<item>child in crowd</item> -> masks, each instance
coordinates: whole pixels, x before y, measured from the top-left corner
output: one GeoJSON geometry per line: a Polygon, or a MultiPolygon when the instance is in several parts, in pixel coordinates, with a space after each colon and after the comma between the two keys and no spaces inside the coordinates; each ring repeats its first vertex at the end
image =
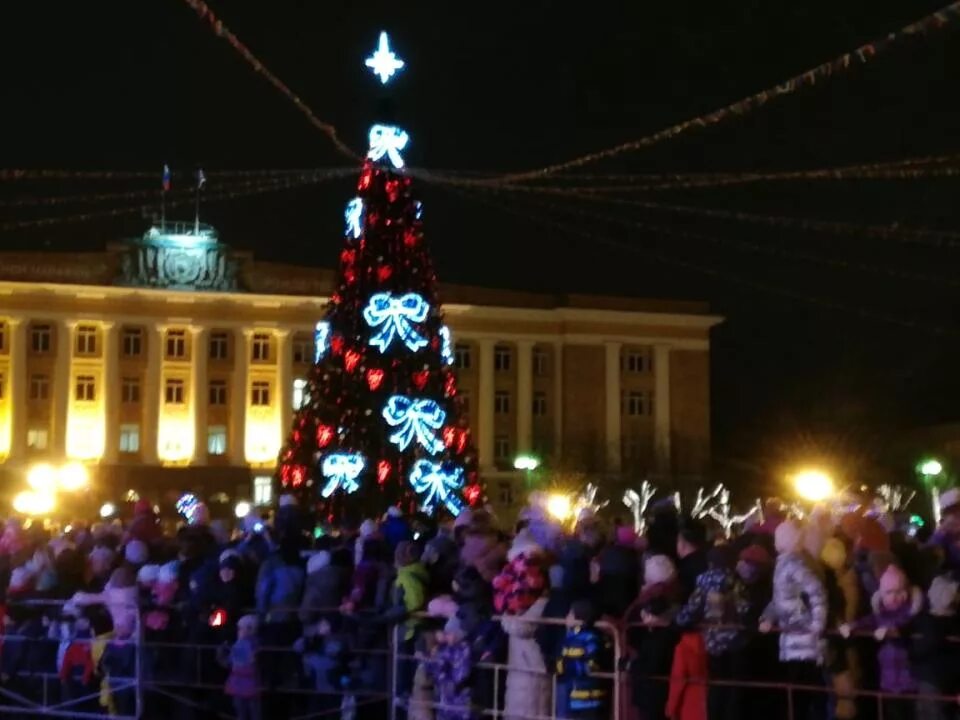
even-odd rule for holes
{"type": "Polygon", "coordinates": [[[427,664],[427,669],[434,683],[435,693],[439,707],[436,713],[436,720],[468,720],[471,713],[471,676],[473,663],[471,657],[471,648],[465,637],[460,621],[454,616],[448,620],[443,630],[437,634],[437,641],[427,664]]]}
{"type": "Polygon", "coordinates": [[[258,618],[254,615],[246,615],[240,618],[237,627],[237,639],[232,646],[221,647],[220,662],[231,670],[225,686],[225,693],[233,698],[234,706],[238,720],[261,720],[260,679],[256,655],[258,645],[257,640],[258,618]]]}
{"type": "Polygon", "coordinates": [[[611,661],[612,657],[609,640],[594,626],[599,617],[597,607],[589,600],[577,600],[573,604],[567,618],[568,629],[557,665],[557,671],[567,690],[568,696],[566,706],[569,717],[579,720],[607,718],[610,706],[610,683],[608,679],[595,677],[595,673],[612,672],[611,661]]]}

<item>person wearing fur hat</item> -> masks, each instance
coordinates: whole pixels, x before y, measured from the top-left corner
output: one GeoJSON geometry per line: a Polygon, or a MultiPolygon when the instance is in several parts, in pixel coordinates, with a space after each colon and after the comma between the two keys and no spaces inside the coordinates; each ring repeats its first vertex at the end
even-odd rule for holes
{"type": "MultiPolygon", "coordinates": [[[[878,643],[877,662],[879,669],[879,687],[881,691],[894,695],[916,693],[917,683],[910,665],[910,643],[911,627],[924,607],[924,597],[919,588],[910,585],[906,575],[898,566],[890,564],[881,577],[879,590],[871,599],[872,614],[853,623],[845,624],[840,627],[841,636],[848,637],[855,630],[872,630],[878,643]]],[[[883,698],[883,716],[905,720],[912,716],[913,701],[883,698]]]]}
{"type": "Polygon", "coordinates": [[[917,691],[921,698],[917,700],[916,720],[945,720],[956,716],[952,703],[948,704],[933,698],[947,696],[955,696],[960,688],[960,653],[956,643],[949,639],[959,631],[957,613],[960,596],[960,584],[951,576],[944,575],[934,578],[927,593],[928,609],[917,618],[913,625],[913,641],[910,654],[912,668],[918,687],[917,691]]]}
{"type": "Polygon", "coordinates": [[[630,664],[633,702],[644,718],[664,718],[667,699],[667,685],[658,678],[669,674],[678,634],[673,622],[680,608],[679,601],[680,591],[675,563],[665,553],[647,556],[643,568],[643,585],[637,597],[625,613],[624,617],[627,624],[627,640],[632,653],[630,664]]]}
{"type": "Polygon", "coordinates": [[[319,550],[309,557],[307,562],[305,588],[300,607],[299,615],[301,623],[308,625],[318,622],[322,619],[326,619],[332,623],[337,619],[337,611],[349,591],[349,576],[345,568],[333,564],[331,551],[319,550]]]}
{"type": "MultiPolygon", "coordinates": [[[[779,656],[789,682],[798,685],[821,685],[823,679],[821,667],[824,661],[825,649],[823,638],[828,618],[828,606],[826,589],[812,558],[805,552],[802,526],[796,520],[785,520],[777,526],[774,534],[775,546],[778,554],[774,571],[772,600],[762,615],[759,625],[761,632],[769,632],[775,626],[780,629],[779,656]]],[[[823,715],[824,696],[820,693],[796,692],[793,696],[797,718],[819,717],[823,715]]]]}

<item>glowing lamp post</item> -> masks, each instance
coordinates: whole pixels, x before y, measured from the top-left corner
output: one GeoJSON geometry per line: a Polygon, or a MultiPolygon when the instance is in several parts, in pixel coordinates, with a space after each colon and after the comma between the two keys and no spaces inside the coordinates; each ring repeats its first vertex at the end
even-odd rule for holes
{"type": "Polygon", "coordinates": [[[554,518],[562,523],[570,519],[573,512],[573,505],[569,496],[561,493],[553,493],[547,498],[546,507],[548,513],[554,518]]]}
{"type": "Polygon", "coordinates": [[[819,470],[810,469],[799,472],[793,478],[793,482],[796,493],[804,500],[815,503],[824,501],[834,494],[834,483],[828,474],[819,470]]]}
{"type": "Polygon", "coordinates": [[[922,480],[924,485],[930,491],[933,516],[935,525],[939,525],[941,518],[940,495],[940,490],[939,486],[944,474],[944,469],[942,463],[938,460],[934,458],[928,458],[921,461],[917,466],[917,471],[922,480]]]}
{"type": "Polygon", "coordinates": [[[539,466],[540,462],[538,458],[530,455],[520,455],[515,458],[513,463],[514,469],[525,472],[525,477],[528,488],[531,484],[532,474],[539,466]]]}

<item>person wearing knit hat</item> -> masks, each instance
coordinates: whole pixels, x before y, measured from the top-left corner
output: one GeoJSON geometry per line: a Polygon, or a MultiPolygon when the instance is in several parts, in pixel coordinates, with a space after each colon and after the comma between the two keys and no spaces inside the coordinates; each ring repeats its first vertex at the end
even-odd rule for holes
{"type": "MultiPolygon", "coordinates": [[[[917,683],[911,671],[910,644],[910,627],[923,609],[924,597],[919,588],[912,587],[902,569],[891,563],[880,578],[879,589],[871,599],[872,614],[853,623],[841,625],[840,632],[845,637],[858,630],[872,630],[878,643],[877,660],[879,671],[879,687],[881,691],[894,695],[916,693],[917,683]]],[[[904,703],[893,698],[891,704],[893,709],[904,703]]],[[[884,699],[884,717],[889,712],[884,699]]]]}
{"type": "Polygon", "coordinates": [[[676,567],[672,559],[668,555],[659,554],[649,556],[644,562],[644,566],[643,583],[644,587],[661,584],[665,584],[675,580],[677,574],[676,567]]]}
{"type": "Polygon", "coordinates": [[[942,575],[933,579],[927,594],[929,605],[928,610],[918,617],[911,628],[914,634],[911,657],[913,675],[917,681],[919,698],[917,702],[916,717],[921,720],[933,719],[938,720],[953,717],[952,703],[943,703],[938,698],[956,693],[955,677],[958,658],[956,644],[950,640],[956,629],[958,597],[958,582],[950,576],[942,575]]]}
{"type": "Polygon", "coordinates": [[[436,698],[441,708],[436,714],[438,720],[450,720],[471,717],[472,683],[463,679],[469,678],[474,671],[470,644],[465,640],[462,624],[455,615],[448,619],[438,637],[440,641],[434,648],[426,667],[436,693],[436,698]]]}
{"type": "MultiPolygon", "coordinates": [[[[788,682],[804,685],[821,685],[823,680],[822,666],[824,659],[823,635],[827,626],[829,611],[826,588],[814,561],[803,548],[803,529],[795,520],[785,520],[775,529],[774,538],[778,554],[774,569],[772,602],[762,614],[759,626],[761,632],[770,632],[775,626],[780,629],[779,648],[780,662],[786,664],[788,682]]],[[[825,696],[815,693],[799,694],[795,694],[795,710],[797,718],[820,717],[825,713],[825,696]]]]}

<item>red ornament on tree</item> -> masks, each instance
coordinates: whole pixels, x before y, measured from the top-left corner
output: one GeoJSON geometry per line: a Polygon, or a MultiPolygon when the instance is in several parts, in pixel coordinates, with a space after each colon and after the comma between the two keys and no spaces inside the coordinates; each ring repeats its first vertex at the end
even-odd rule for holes
{"type": "Polygon", "coordinates": [[[423,370],[412,374],[412,380],[414,384],[419,390],[423,390],[426,385],[429,378],[429,371],[423,370]]]}
{"type": "Polygon", "coordinates": [[[355,251],[351,249],[346,249],[341,252],[340,258],[341,262],[345,265],[353,265],[356,255],[355,251]]]}
{"type": "Polygon", "coordinates": [[[386,282],[393,274],[393,270],[392,266],[388,265],[382,265],[377,268],[377,279],[381,284],[386,282]]]}
{"type": "Polygon", "coordinates": [[[450,372],[445,378],[444,387],[445,397],[453,397],[457,394],[456,381],[456,376],[450,372]]]}
{"type": "Polygon", "coordinates": [[[442,436],[445,446],[449,448],[453,446],[453,445],[456,440],[456,436],[457,432],[455,427],[451,426],[445,426],[442,431],[442,436]]]}
{"type": "Polygon", "coordinates": [[[321,448],[328,446],[332,441],[334,437],[335,431],[332,425],[320,424],[317,429],[317,445],[321,448]]]}
{"type": "Polygon", "coordinates": [[[407,230],[404,234],[404,242],[405,246],[409,248],[413,248],[417,244],[418,240],[416,233],[412,230],[407,230]]]}
{"type": "Polygon", "coordinates": [[[481,488],[475,483],[464,488],[463,493],[465,499],[467,500],[468,504],[472,506],[476,504],[480,498],[481,492],[481,488]]]}
{"type": "Polygon", "coordinates": [[[376,391],[381,385],[384,378],[384,370],[377,368],[372,368],[367,371],[366,376],[367,383],[371,391],[376,391]]]}
{"type": "Polygon", "coordinates": [[[334,335],[331,340],[331,350],[334,355],[338,355],[342,354],[344,347],[344,338],[340,335],[334,335]]]}
{"type": "Polygon", "coordinates": [[[344,367],[349,372],[353,372],[361,358],[361,354],[353,350],[348,350],[344,356],[344,367]]]}
{"type": "Polygon", "coordinates": [[[377,476],[378,484],[383,485],[389,477],[392,468],[390,463],[385,460],[379,460],[377,467],[377,476]]]}

